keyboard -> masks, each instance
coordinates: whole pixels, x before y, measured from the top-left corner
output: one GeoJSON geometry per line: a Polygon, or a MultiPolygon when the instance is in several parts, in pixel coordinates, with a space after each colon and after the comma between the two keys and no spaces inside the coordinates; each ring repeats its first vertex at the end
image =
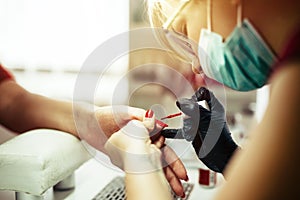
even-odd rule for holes
{"type": "MultiPolygon", "coordinates": [[[[118,176],[117,176],[106,185],[92,200],[126,200],[125,184],[124,177],[118,176]]],[[[183,186],[185,191],[186,197],[184,198],[179,197],[172,192],[172,193],[174,200],[181,200],[183,199],[188,200],[191,192],[193,190],[194,184],[190,183],[183,182],[183,186]]]]}

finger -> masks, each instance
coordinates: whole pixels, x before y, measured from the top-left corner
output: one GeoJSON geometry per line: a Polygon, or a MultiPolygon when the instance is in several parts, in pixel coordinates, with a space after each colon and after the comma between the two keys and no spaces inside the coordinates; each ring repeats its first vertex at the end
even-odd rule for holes
{"type": "Polygon", "coordinates": [[[131,115],[130,120],[136,119],[134,120],[137,120],[142,121],[145,115],[145,111],[146,112],[144,109],[133,107],[128,107],[128,112],[130,117],[131,115]]]}
{"type": "Polygon", "coordinates": [[[190,142],[191,140],[192,142],[194,138],[197,133],[199,128],[200,128],[199,125],[200,117],[198,118],[193,118],[187,119],[183,121],[183,125],[182,134],[185,139],[190,142]]]}
{"type": "Polygon", "coordinates": [[[132,120],[129,122],[121,129],[119,131],[125,134],[130,137],[132,137],[138,139],[147,140],[149,137],[149,133],[147,129],[145,127],[143,123],[137,120],[132,120]]]}
{"type": "MultiPolygon", "coordinates": [[[[175,194],[179,196],[184,196],[184,189],[179,178],[178,178],[176,174],[171,168],[172,167],[167,166],[163,168],[165,169],[164,170],[166,178],[168,181],[175,194]]],[[[165,138],[162,136],[160,136],[154,143],[158,149],[165,146],[165,138]]],[[[165,161],[163,162],[166,163],[165,161]]],[[[164,164],[166,165],[168,164],[164,164]]]]}
{"type": "Polygon", "coordinates": [[[187,172],[182,162],[178,157],[174,151],[169,146],[165,145],[161,150],[162,150],[163,158],[166,163],[174,172],[178,178],[187,181],[188,179],[187,172]]]}
{"type": "Polygon", "coordinates": [[[165,129],[161,131],[160,134],[166,138],[182,139],[185,139],[183,133],[182,129],[165,129]]]}
{"type": "Polygon", "coordinates": [[[198,105],[196,101],[192,99],[182,98],[176,101],[176,103],[177,107],[185,114],[191,117],[195,115],[197,113],[198,109],[198,105]]]}
{"type": "Polygon", "coordinates": [[[163,136],[159,136],[156,140],[152,140],[152,143],[156,145],[157,148],[161,149],[165,144],[165,138],[163,136]]]}
{"type": "Polygon", "coordinates": [[[181,197],[185,196],[184,189],[181,182],[176,175],[172,169],[168,166],[166,166],[165,168],[164,166],[164,171],[166,178],[175,194],[178,196],[182,196],[181,197]]]}
{"type": "Polygon", "coordinates": [[[210,96],[211,110],[217,110],[219,112],[224,112],[224,108],[220,101],[217,99],[213,92],[209,91],[210,92],[210,96]]]}
{"type": "Polygon", "coordinates": [[[143,121],[144,126],[148,129],[149,132],[153,131],[155,128],[155,116],[153,111],[149,109],[150,110],[147,110],[144,116],[143,121]]]}
{"type": "Polygon", "coordinates": [[[210,99],[210,93],[209,95],[210,91],[206,88],[204,87],[200,87],[195,93],[194,96],[195,97],[197,101],[201,101],[204,100],[209,101],[210,99]]]}
{"type": "Polygon", "coordinates": [[[200,87],[195,93],[193,97],[191,97],[196,99],[196,101],[201,101],[205,100],[207,103],[210,109],[212,108],[211,99],[211,93],[208,89],[204,87],[200,87]]]}
{"type": "Polygon", "coordinates": [[[204,87],[202,87],[195,93],[194,97],[199,101],[205,100],[206,101],[208,105],[210,110],[214,110],[217,109],[221,111],[223,110],[223,106],[220,102],[215,96],[213,92],[204,87]]]}

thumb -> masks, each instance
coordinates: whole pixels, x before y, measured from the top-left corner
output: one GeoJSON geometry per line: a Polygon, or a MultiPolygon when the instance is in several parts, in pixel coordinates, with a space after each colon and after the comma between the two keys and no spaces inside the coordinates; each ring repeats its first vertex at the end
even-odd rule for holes
{"type": "Polygon", "coordinates": [[[150,109],[148,110],[147,110],[144,116],[143,121],[144,126],[148,129],[149,132],[153,131],[155,128],[155,116],[154,112],[150,109]]]}
{"type": "Polygon", "coordinates": [[[198,103],[195,100],[186,98],[182,98],[176,101],[176,103],[177,107],[185,114],[191,117],[193,117],[195,115],[199,115],[198,107],[199,107],[198,103]]]}
{"type": "Polygon", "coordinates": [[[158,134],[161,130],[168,126],[168,125],[159,120],[155,119],[155,117],[154,112],[150,109],[146,111],[143,121],[144,126],[146,127],[149,132],[149,137],[151,137],[151,140],[157,140],[155,139],[161,135],[159,134],[158,134]]]}
{"type": "Polygon", "coordinates": [[[204,100],[206,101],[208,105],[210,110],[214,110],[216,109],[220,111],[222,111],[223,106],[222,105],[218,99],[216,97],[213,92],[204,87],[200,87],[196,92],[192,98],[193,98],[197,101],[201,101],[204,100]]]}
{"type": "Polygon", "coordinates": [[[144,140],[149,138],[149,133],[145,126],[144,126],[143,122],[136,120],[132,120],[128,122],[120,131],[125,134],[131,137],[138,139],[144,140]]]}

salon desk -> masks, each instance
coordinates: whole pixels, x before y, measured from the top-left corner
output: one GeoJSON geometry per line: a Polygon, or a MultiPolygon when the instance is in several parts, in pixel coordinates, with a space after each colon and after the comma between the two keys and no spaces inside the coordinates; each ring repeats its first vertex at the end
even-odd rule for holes
{"type": "MultiPolygon", "coordinates": [[[[71,195],[66,199],[74,199],[78,200],[85,199],[90,199],[96,195],[106,184],[116,176],[123,175],[123,173],[118,172],[114,170],[108,168],[104,166],[96,160],[92,159],[82,166],[78,171],[78,179],[76,185],[77,187],[71,195]]],[[[195,184],[192,192],[189,199],[192,200],[200,200],[200,196],[202,200],[209,200],[213,199],[213,196],[218,189],[222,182],[224,181],[222,175],[218,174],[217,181],[217,186],[214,188],[204,188],[198,184],[198,172],[197,168],[187,168],[190,181],[195,184]]]]}
{"type": "MultiPolygon", "coordinates": [[[[103,164],[103,160],[102,162],[95,159],[91,159],[79,168],[75,174],[76,176],[76,186],[75,190],[68,194],[66,199],[87,200],[91,199],[115,177],[118,176],[124,176],[123,172],[118,171],[107,166],[107,164],[103,164]]],[[[167,142],[169,146],[173,148],[175,152],[179,155],[187,169],[190,182],[194,183],[194,187],[190,196],[189,200],[199,200],[201,197],[201,200],[211,200],[224,181],[222,174],[217,174],[217,183],[216,187],[212,188],[204,188],[198,184],[198,168],[203,164],[199,161],[194,153],[194,150],[189,146],[190,144],[186,142],[182,141],[170,141],[172,142],[167,142]]],[[[55,194],[57,199],[63,199],[62,192],[56,192],[55,194]]]]}
{"type": "MultiPolygon", "coordinates": [[[[95,159],[92,159],[86,163],[78,169],[76,176],[76,187],[73,191],[69,192],[55,192],[56,199],[81,200],[87,200],[91,199],[107,184],[116,176],[123,176],[124,174],[122,173],[107,167],[95,159]]],[[[213,196],[218,189],[220,185],[223,180],[221,175],[218,175],[217,187],[213,188],[205,188],[201,187],[198,183],[198,170],[196,169],[188,168],[188,174],[191,182],[195,183],[194,188],[189,199],[192,200],[197,200],[201,197],[202,200],[208,200],[213,199],[213,196]]]]}
{"type": "MultiPolygon", "coordinates": [[[[117,170],[113,169],[97,159],[91,159],[83,164],[80,168],[75,171],[75,189],[67,191],[54,191],[54,200],[90,200],[104,188],[114,177],[119,176],[124,176],[124,173],[117,170]]],[[[224,180],[223,181],[222,175],[218,174],[217,181],[217,186],[213,188],[204,188],[198,184],[198,163],[195,161],[190,159],[184,158],[183,161],[188,171],[189,181],[195,184],[192,192],[189,199],[192,200],[197,200],[201,197],[202,200],[208,200],[212,199],[215,193],[224,180]]],[[[14,193],[12,192],[0,191],[0,199],[7,200],[14,200],[14,193]]]]}

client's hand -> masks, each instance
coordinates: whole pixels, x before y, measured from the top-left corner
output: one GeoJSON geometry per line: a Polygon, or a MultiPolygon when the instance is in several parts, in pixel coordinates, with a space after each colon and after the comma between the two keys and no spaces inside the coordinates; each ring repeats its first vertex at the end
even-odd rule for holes
{"type": "Polygon", "coordinates": [[[164,137],[160,135],[160,130],[161,131],[163,127],[162,127],[161,123],[156,123],[158,122],[153,120],[155,120],[154,114],[152,110],[148,110],[145,115],[153,119],[150,120],[146,118],[145,119],[144,123],[146,127],[147,127],[150,132],[152,143],[153,143],[161,150],[162,154],[162,160],[163,168],[165,175],[175,194],[182,197],[185,196],[184,191],[184,189],[180,180],[180,179],[183,180],[188,181],[187,171],[186,170],[182,162],[173,150],[173,149],[166,145],[165,143],[165,139],[164,137]]]}
{"type": "MultiPolygon", "coordinates": [[[[142,166],[149,169],[149,167],[155,168],[159,168],[163,167],[163,169],[165,176],[173,190],[178,196],[184,196],[184,190],[182,185],[180,179],[184,180],[188,180],[187,173],[185,168],[183,164],[174,151],[164,143],[166,139],[162,136],[149,138],[149,132],[159,132],[162,128],[160,125],[155,123],[155,117],[152,111],[149,118],[144,118],[143,123],[136,121],[132,121],[127,124],[124,128],[117,132],[113,134],[104,147],[111,152],[114,148],[114,150],[119,153],[108,153],[111,157],[113,163],[123,169],[125,168],[124,164],[125,162],[124,158],[125,156],[128,162],[129,157],[133,160],[137,159],[132,157],[132,152],[135,154],[140,153],[136,158],[140,158],[136,164],[137,167],[141,164],[141,160],[147,159],[152,160],[152,164],[148,162],[148,166],[142,166]],[[157,157],[162,158],[163,166],[161,166],[161,162],[159,159],[159,165],[153,161],[159,158],[157,157]],[[156,151],[161,148],[161,153],[156,151]],[[116,150],[115,146],[118,146],[118,149],[116,150]],[[142,125],[145,127],[138,127],[142,125]],[[142,157],[141,154],[145,154],[142,157]]],[[[135,170],[140,170],[139,168],[135,168],[135,170]]]]}
{"type": "Polygon", "coordinates": [[[125,171],[126,199],[131,200],[137,200],[142,199],[149,200],[153,199],[153,195],[155,194],[155,199],[161,200],[172,199],[169,186],[163,174],[161,159],[161,152],[153,143],[152,145],[149,135],[149,131],[146,127],[153,124],[154,118],[151,118],[142,122],[135,120],[131,121],[120,130],[112,135],[106,143],[105,148],[112,162],[113,163],[125,171]]]}
{"type": "Polygon", "coordinates": [[[74,117],[79,138],[84,140],[90,145],[99,150],[103,152],[104,151],[103,147],[109,137],[114,133],[118,131],[127,124],[130,120],[137,120],[142,121],[145,114],[145,110],[138,108],[126,106],[113,106],[97,107],[90,104],[78,103],[73,105],[74,113],[74,117]]]}
{"type": "Polygon", "coordinates": [[[104,147],[112,162],[114,164],[128,173],[146,173],[154,171],[162,168],[161,161],[161,152],[156,145],[152,144],[149,135],[149,131],[146,127],[151,125],[153,119],[149,118],[148,120],[144,120],[144,122],[133,120],[129,122],[121,129],[115,133],[109,138],[104,147]]]}
{"type": "MultiPolygon", "coordinates": [[[[132,120],[137,120],[144,123],[146,127],[150,130],[154,127],[154,116],[152,116],[150,122],[145,122],[148,119],[144,119],[146,111],[142,109],[133,107],[126,106],[100,107],[94,107],[93,105],[80,103],[73,105],[74,111],[74,116],[77,129],[80,139],[85,140],[88,144],[92,146],[98,150],[105,152],[104,145],[110,136],[114,133],[118,133],[122,127],[132,120]]],[[[151,138],[153,143],[161,150],[163,159],[163,167],[165,175],[175,193],[181,197],[183,193],[183,187],[180,180],[188,180],[187,173],[185,168],[183,164],[176,154],[171,148],[164,144],[164,137],[159,137],[155,138],[151,138]]],[[[156,130],[159,131],[162,127],[157,124],[156,130]]]]}

